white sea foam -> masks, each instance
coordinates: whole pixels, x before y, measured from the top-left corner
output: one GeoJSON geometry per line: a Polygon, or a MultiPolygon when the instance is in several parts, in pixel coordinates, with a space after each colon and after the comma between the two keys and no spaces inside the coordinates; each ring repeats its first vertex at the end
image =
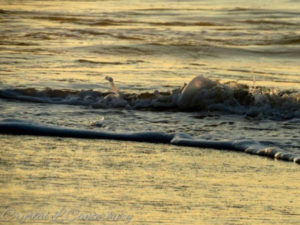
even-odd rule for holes
{"type": "Polygon", "coordinates": [[[227,113],[246,115],[252,117],[266,117],[278,119],[300,118],[300,93],[292,90],[288,91],[281,91],[257,87],[254,92],[249,86],[239,84],[234,82],[224,83],[217,82],[201,76],[196,77],[182,89],[178,88],[171,91],[167,90],[163,92],[125,93],[120,91],[116,86],[111,77],[106,77],[112,87],[112,92],[102,92],[91,90],[84,90],[80,91],[72,90],[57,90],[48,88],[43,90],[39,90],[32,88],[23,89],[9,88],[0,90],[0,97],[3,98],[23,101],[36,102],[55,104],[61,104],[82,105],[91,106],[95,108],[116,108],[157,110],[196,111],[217,111],[227,113]]]}
{"type": "Polygon", "coordinates": [[[2,120],[0,123],[0,134],[23,135],[46,136],[53,136],[77,138],[98,139],[107,139],[127,141],[133,141],[155,143],[163,143],[184,146],[219,149],[222,150],[230,150],[243,152],[258,155],[274,158],[287,161],[291,161],[300,164],[300,155],[284,151],[275,146],[272,147],[264,145],[260,142],[253,140],[227,140],[219,141],[200,139],[194,138],[186,134],[169,134],[161,132],[147,132],[125,133],[116,133],[101,131],[95,131],[80,129],[76,129],[38,124],[20,120],[2,120]]]}

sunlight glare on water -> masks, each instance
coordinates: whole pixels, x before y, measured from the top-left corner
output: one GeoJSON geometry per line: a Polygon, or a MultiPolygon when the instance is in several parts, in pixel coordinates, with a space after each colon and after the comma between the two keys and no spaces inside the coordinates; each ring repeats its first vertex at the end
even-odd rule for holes
{"type": "MultiPolygon", "coordinates": [[[[300,35],[300,2],[295,0],[270,0],[260,1],[238,0],[151,0],[147,1],[127,0],[76,1],[0,0],[0,223],[14,215],[6,224],[20,224],[24,222],[39,224],[54,224],[52,219],[33,221],[22,215],[31,212],[49,211],[50,215],[63,209],[102,213],[121,213],[128,216],[116,221],[101,220],[101,224],[197,224],[298,224],[300,212],[299,201],[300,125],[300,81],[299,77],[300,35]]],[[[99,221],[76,220],[58,222],[67,224],[99,224],[99,221]]]]}
{"type": "Polygon", "coordinates": [[[103,78],[107,75],[115,76],[125,90],[140,89],[160,89],[164,86],[176,86],[181,85],[197,75],[203,75],[213,79],[230,80],[251,84],[255,74],[258,85],[294,89],[299,89],[299,68],[297,60],[299,56],[299,2],[295,1],[168,1],[155,1],[4,1],[1,5],[0,19],[1,24],[1,79],[4,84],[40,87],[102,88],[103,78]]]}

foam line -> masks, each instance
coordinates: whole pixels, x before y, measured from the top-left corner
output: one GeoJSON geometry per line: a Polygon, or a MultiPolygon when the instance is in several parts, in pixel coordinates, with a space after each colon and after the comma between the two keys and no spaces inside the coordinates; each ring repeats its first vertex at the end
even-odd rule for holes
{"type": "Polygon", "coordinates": [[[170,143],[170,142],[174,135],[157,132],[150,132],[128,133],[114,133],[94,131],[79,129],[74,129],[57,127],[26,123],[14,122],[0,122],[0,134],[22,135],[45,136],[70,137],[74,138],[97,139],[106,139],[121,140],[142,142],[159,143],[170,143]]]}
{"type": "Polygon", "coordinates": [[[250,154],[258,155],[277,159],[281,160],[294,162],[300,164],[300,155],[294,154],[288,152],[284,152],[280,149],[275,147],[269,147],[261,144],[255,141],[242,140],[236,141],[214,141],[190,138],[177,138],[175,134],[175,137],[171,140],[171,144],[175,145],[184,146],[196,147],[205,148],[209,148],[220,149],[237,151],[244,152],[250,154]]]}
{"type": "Polygon", "coordinates": [[[115,133],[95,131],[80,129],[75,129],[51,126],[26,122],[27,121],[11,120],[0,121],[0,134],[21,135],[47,136],[94,139],[110,139],[115,140],[130,141],[154,143],[163,143],[181,146],[197,147],[202,148],[208,148],[238,151],[273,158],[281,160],[290,161],[300,164],[300,155],[284,152],[278,148],[266,146],[258,142],[250,140],[241,140],[213,141],[194,138],[185,134],[168,134],[160,132],[149,132],[127,133],[115,133]]]}

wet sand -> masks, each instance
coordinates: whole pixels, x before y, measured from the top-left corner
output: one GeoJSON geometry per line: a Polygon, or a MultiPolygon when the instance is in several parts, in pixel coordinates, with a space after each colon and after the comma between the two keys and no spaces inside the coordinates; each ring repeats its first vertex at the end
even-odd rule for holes
{"type": "Polygon", "coordinates": [[[0,140],[2,147],[0,151],[0,202],[1,224],[19,224],[23,222],[30,224],[125,224],[259,224],[298,224],[300,217],[300,181],[299,165],[241,153],[208,149],[182,147],[159,144],[153,144],[99,140],[89,140],[1,135],[0,140]],[[93,212],[103,217],[98,217],[98,221],[91,221],[93,212]],[[29,217],[30,213],[45,214],[41,217],[29,217]],[[112,216],[121,215],[116,222],[112,216]],[[55,214],[57,220],[52,220],[55,214]],[[4,223],[4,219],[10,220],[4,223]]]}

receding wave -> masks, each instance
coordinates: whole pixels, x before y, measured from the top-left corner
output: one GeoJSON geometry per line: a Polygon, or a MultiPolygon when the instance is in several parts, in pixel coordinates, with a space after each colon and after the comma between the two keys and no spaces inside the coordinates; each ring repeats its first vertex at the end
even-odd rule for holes
{"type": "Polygon", "coordinates": [[[295,25],[299,26],[297,25],[299,24],[290,22],[283,21],[267,20],[247,20],[243,21],[243,22],[251,24],[264,24],[279,25],[295,25]]]}
{"type": "Polygon", "coordinates": [[[172,22],[152,22],[148,23],[151,25],[166,26],[220,26],[216,24],[215,23],[207,22],[186,22],[174,21],[172,22]]]}
{"type": "Polygon", "coordinates": [[[300,164],[300,155],[284,151],[275,146],[273,147],[267,146],[254,140],[231,140],[217,141],[194,138],[185,134],[170,134],[159,132],[148,132],[126,133],[114,133],[102,131],[96,131],[50,126],[17,120],[4,120],[0,122],[0,134],[22,135],[45,136],[80,138],[95,139],[107,139],[127,141],[131,141],[155,143],[161,143],[184,146],[206,148],[211,148],[223,150],[230,150],[237,151],[274,158],[282,160],[294,162],[300,164]]]}
{"type": "Polygon", "coordinates": [[[160,22],[152,21],[154,22],[127,20],[122,20],[104,19],[106,18],[100,19],[92,19],[80,17],[68,16],[48,15],[50,16],[37,16],[33,17],[33,19],[46,20],[58,22],[63,23],[71,23],[80,25],[101,26],[114,26],[128,24],[146,24],[156,26],[218,26],[220,25],[210,22],[184,22],[180,21],[160,22]]]}
{"type": "Polygon", "coordinates": [[[300,44],[300,36],[293,36],[289,37],[283,38],[279,40],[274,40],[273,42],[276,44],[300,44]]]}
{"type": "MultiPolygon", "coordinates": [[[[235,40],[229,39],[225,39],[219,38],[213,37],[215,38],[205,38],[206,41],[213,42],[221,43],[226,45],[235,46],[251,46],[256,45],[260,46],[279,45],[296,45],[300,44],[300,38],[298,35],[294,34],[290,34],[290,35],[279,36],[279,37],[274,36],[273,38],[269,38],[258,40],[251,39],[247,40],[242,39],[244,38],[238,39],[233,39],[235,40]]],[[[292,53],[298,51],[300,51],[296,49],[296,51],[291,50],[287,51],[292,53]]],[[[273,50],[271,49],[268,51],[270,52],[273,50]]]]}
{"type": "Polygon", "coordinates": [[[0,9],[0,14],[7,14],[9,12],[6,10],[0,9]]]}
{"type": "Polygon", "coordinates": [[[132,35],[128,35],[117,33],[118,34],[106,32],[101,31],[101,32],[96,30],[96,31],[92,29],[73,29],[69,31],[71,31],[79,34],[80,35],[85,34],[95,36],[107,36],[112,37],[117,39],[132,40],[144,40],[143,38],[136,36],[132,35]]]}
{"type": "Polygon", "coordinates": [[[33,17],[33,19],[46,20],[63,23],[71,23],[81,25],[100,26],[114,26],[122,24],[135,24],[136,22],[137,21],[125,20],[120,20],[104,19],[106,18],[96,20],[87,18],[71,16],[70,16],[50,15],[48,16],[37,16],[33,17]]]}
{"type": "Polygon", "coordinates": [[[128,60],[124,62],[112,62],[98,61],[82,59],[80,59],[75,62],[88,64],[107,65],[128,65],[133,64],[142,63],[145,61],[139,60],[128,60]]]}
{"type": "Polygon", "coordinates": [[[96,108],[123,108],[137,110],[150,110],[195,111],[216,111],[228,114],[236,114],[259,118],[289,119],[300,117],[300,93],[295,90],[290,90],[280,91],[276,89],[261,87],[252,87],[234,82],[222,83],[201,77],[195,77],[187,86],[171,90],[135,93],[108,92],[102,92],[94,90],[66,90],[48,88],[41,90],[30,88],[9,88],[0,90],[0,98],[22,101],[55,104],[60,104],[81,105],[90,106],[96,108]]]}

